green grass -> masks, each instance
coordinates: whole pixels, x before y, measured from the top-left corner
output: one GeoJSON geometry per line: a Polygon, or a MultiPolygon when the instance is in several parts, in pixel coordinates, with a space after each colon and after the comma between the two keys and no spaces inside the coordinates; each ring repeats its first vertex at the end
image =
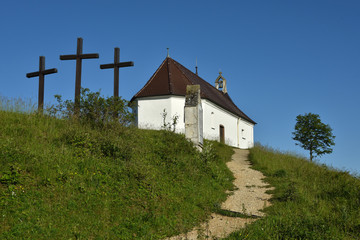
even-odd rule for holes
{"type": "Polygon", "coordinates": [[[6,111],[0,111],[0,239],[159,239],[185,232],[206,219],[209,215],[226,197],[225,191],[232,188],[232,175],[224,163],[229,160],[233,152],[231,148],[218,143],[206,142],[204,151],[201,155],[183,136],[166,131],[158,131],[142,130],[112,125],[98,130],[72,120],[61,120],[40,115],[6,111]]]}
{"type": "MultiPolygon", "coordinates": [[[[231,189],[233,177],[225,164],[230,158],[233,152],[231,148],[215,142],[206,141],[203,153],[199,153],[183,136],[167,131],[142,130],[113,124],[98,128],[72,120],[62,120],[36,114],[30,105],[26,106],[20,102],[0,99],[0,239],[160,239],[188,231],[207,219],[212,211],[231,217],[251,217],[234,212],[221,210],[219,206],[226,198],[225,191],[231,189]]],[[[360,180],[347,172],[343,172],[310,162],[302,158],[272,150],[258,145],[251,150],[250,157],[253,167],[266,175],[266,181],[275,187],[272,200],[272,206],[266,209],[267,216],[258,220],[244,229],[231,235],[226,239],[360,239],[360,180]]]]}
{"type": "Polygon", "coordinates": [[[266,181],[276,188],[271,193],[273,194],[272,205],[265,210],[267,214],[265,218],[257,220],[255,223],[240,231],[232,234],[228,239],[360,239],[360,180],[346,172],[338,171],[327,167],[323,165],[321,166],[290,154],[285,154],[261,146],[257,146],[251,150],[250,159],[253,164],[253,168],[262,171],[266,176],[266,181]]]}
{"type": "Polygon", "coordinates": [[[32,99],[24,100],[20,98],[10,98],[4,97],[0,95],[0,111],[17,112],[22,112],[29,113],[34,112],[37,108],[33,102],[30,100],[32,99]]]}

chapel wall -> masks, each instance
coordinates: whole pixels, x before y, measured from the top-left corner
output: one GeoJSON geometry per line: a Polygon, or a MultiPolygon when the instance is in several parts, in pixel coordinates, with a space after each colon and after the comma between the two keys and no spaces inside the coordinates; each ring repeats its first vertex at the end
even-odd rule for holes
{"type": "Polygon", "coordinates": [[[143,129],[151,129],[160,130],[163,125],[163,120],[162,113],[164,108],[167,113],[166,121],[169,121],[171,113],[171,101],[169,96],[165,96],[163,97],[149,97],[137,99],[137,103],[138,107],[137,112],[137,127],[143,129]]]}
{"type": "Polygon", "coordinates": [[[185,133],[185,124],[184,119],[185,121],[184,115],[185,97],[183,96],[172,96],[171,99],[171,109],[170,122],[172,122],[172,119],[175,115],[178,116],[178,121],[176,127],[175,132],[180,133],[185,133]]]}
{"type": "Polygon", "coordinates": [[[219,107],[213,103],[205,99],[202,101],[203,105],[203,114],[204,123],[203,127],[204,131],[204,138],[212,140],[220,141],[220,125],[224,126],[225,136],[225,142],[226,144],[234,147],[238,147],[238,142],[237,140],[238,136],[237,125],[237,121],[238,117],[234,115],[219,107]]]}
{"type": "MultiPolygon", "coordinates": [[[[220,125],[224,126],[225,134],[225,143],[230,146],[246,149],[253,147],[254,143],[254,125],[243,120],[206,99],[202,99],[203,117],[203,137],[206,139],[220,141],[220,125]]],[[[176,133],[185,133],[184,112],[185,96],[169,96],[161,96],[141,98],[137,99],[138,108],[137,111],[137,127],[143,129],[153,129],[158,130],[162,129],[163,123],[163,116],[162,118],[163,109],[165,109],[167,113],[166,120],[167,123],[171,123],[174,115],[179,116],[176,128],[176,133]]]]}
{"type": "Polygon", "coordinates": [[[239,119],[239,148],[244,149],[252,148],[254,145],[254,124],[248,123],[248,122],[241,119],[239,119]]]}

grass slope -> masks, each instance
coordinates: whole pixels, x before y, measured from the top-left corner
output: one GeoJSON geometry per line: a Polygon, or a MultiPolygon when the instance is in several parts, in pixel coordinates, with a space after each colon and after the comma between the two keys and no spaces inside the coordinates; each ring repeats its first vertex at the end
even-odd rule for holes
{"type": "Polygon", "coordinates": [[[97,130],[72,121],[55,119],[34,114],[26,114],[0,111],[0,239],[158,239],[187,231],[205,219],[214,208],[226,198],[225,190],[232,188],[232,176],[225,164],[232,154],[232,149],[217,143],[207,143],[202,154],[198,153],[183,136],[166,131],[150,131],[119,127],[110,127],[97,130]]]}
{"type": "Polygon", "coordinates": [[[250,158],[254,168],[263,172],[266,176],[266,181],[276,188],[273,192],[272,206],[266,209],[267,217],[261,219],[239,232],[233,234],[226,239],[360,239],[360,180],[346,172],[342,172],[312,163],[306,160],[289,154],[284,154],[261,146],[257,146],[251,150],[250,158]]]}

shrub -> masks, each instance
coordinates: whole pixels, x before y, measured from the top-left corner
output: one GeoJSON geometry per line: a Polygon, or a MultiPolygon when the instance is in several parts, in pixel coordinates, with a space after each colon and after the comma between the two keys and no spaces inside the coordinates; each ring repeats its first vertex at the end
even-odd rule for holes
{"type": "Polygon", "coordinates": [[[87,123],[93,126],[100,127],[110,124],[114,123],[118,123],[125,126],[129,126],[133,122],[135,118],[134,114],[131,111],[131,106],[130,102],[119,97],[102,97],[99,92],[92,92],[87,88],[81,88],[80,105],[80,110],[77,117],[74,108],[75,110],[75,103],[71,100],[67,100],[63,101],[61,95],[54,95],[57,101],[57,105],[54,105],[47,109],[48,115],[55,116],[61,118],[71,119],[75,117],[82,122],[87,123]]]}

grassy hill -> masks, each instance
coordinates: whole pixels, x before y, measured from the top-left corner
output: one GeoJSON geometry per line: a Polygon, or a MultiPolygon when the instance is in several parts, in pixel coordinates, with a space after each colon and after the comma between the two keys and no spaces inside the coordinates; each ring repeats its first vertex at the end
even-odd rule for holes
{"type": "MultiPolygon", "coordinates": [[[[233,153],[231,148],[215,142],[206,142],[203,153],[198,153],[184,137],[168,131],[150,131],[111,125],[99,128],[69,120],[61,120],[35,114],[25,114],[6,111],[0,111],[0,239],[159,239],[185,232],[206,219],[212,211],[219,212],[218,206],[226,197],[225,191],[232,188],[232,176],[225,164],[233,153]]],[[[261,146],[257,146],[251,150],[250,158],[254,168],[264,173],[267,181],[274,187],[272,206],[265,209],[267,216],[244,229],[231,235],[226,239],[360,239],[360,180],[346,172],[337,171],[292,155],[282,153],[261,146]]]]}
{"type": "Polygon", "coordinates": [[[198,153],[183,136],[167,131],[150,131],[111,125],[98,129],[69,120],[61,120],[35,114],[25,114],[6,111],[0,111],[0,239],[159,239],[186,231],[206,219],[210,212],[226,198],[225,190],[232,188],[232,176],[225,164],[232,154],[232,148],[220,144],[207,142],[203,154],[198,153]]]}
{"type": "Polygon", "coordinates": [[[251,225],[239,232],[234,233],[226,239],[332,239],[360,239],[360,179],[351,175],[346,172],[339,171],[329,168],[324,165],[319,165],[302,158],[290,154],[286,154],[267,148],[261,146],[257,146],[251,150],[250,158],[254,168],[263,172],[266,176],[265,180],[275,187],[273,192],[272,206],[266,209],[267,216],[251,225]]]}

